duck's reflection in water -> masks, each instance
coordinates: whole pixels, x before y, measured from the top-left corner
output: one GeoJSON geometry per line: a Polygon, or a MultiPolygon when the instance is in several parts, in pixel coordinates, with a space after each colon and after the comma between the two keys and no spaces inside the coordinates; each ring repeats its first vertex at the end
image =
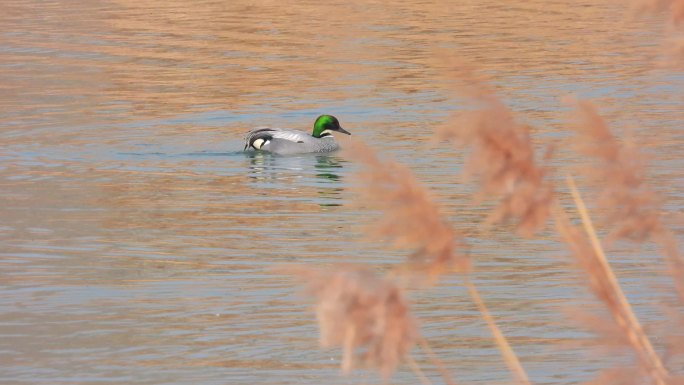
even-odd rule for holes
{"type": "Polygon", "coordinates": [[[254,186],[259,189],[270,192],[269,196],[279,195],[286,196],[292,196],[292,192],[296,191],[297,198],[311,199],[321,206],[325,207],[342,205],[342,193],[346,187],[344,177],[346,160],[335,154],[306,154],[294,156],[282,156],[264,152],[247,152],[246,156],[249,161],[249,177],[254,186]],[[317,193],[310,192],[312,190],[317,193]]]}

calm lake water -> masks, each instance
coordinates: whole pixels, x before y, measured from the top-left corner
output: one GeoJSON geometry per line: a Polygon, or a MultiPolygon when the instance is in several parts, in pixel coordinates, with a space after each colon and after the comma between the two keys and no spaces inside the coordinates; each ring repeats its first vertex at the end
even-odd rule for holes
{"type": "MultiPolygon", "coordinates": [[[[369,241],[363,233],[378,213],[356,203],[350,175],[359,167],[339,154],[283,157],[242,153],[242,135],[253,126],[270,125],[308,130],[318,113],[333,113],[354,136],[409,165],[441,202],[456,228],[466,234],[476,266],[475,281],[535,384],[568,384],[590,379],[624,358],[598,351],[571,315],[593,305],[551,229],[531,240],[519,239],[506,228],[480,229],[487,209],[472,205],[473,187],[459,178],[465,155],[432,139],[433,130],[461,107],[443,57],[462,58],[478,64],[521,119],[533,125],[537,143],[568,138],[568,112],[560,98],[572,94],[594,99],[613,127],[629,131],[651,156],[651,176],[673,215],[683,213],[684,75],[662,66],[663,19],[630,19],[627,9],[611,1],[463,1],[459,2],[301,1],[285,5],[277,1],[46,1],[5,0],[0,7],[0,370],[2,384],[350,384],[383,382],[374,374],[361,371],[350,377],[339,377],[339,350],[319,351],[315,320],[308,303],[299,296],[294,281],[269,269],[287,261],[321,266],[341,262],[365,263],[384,270],[402,261],[406,254],[369,241]]],[[[449,277],[433,289],[410,293],[423,335],[461,383],[512,383],[485,325],[457,277],[449,277]]],[[[660,333],[669,327],[661,303],[671,297],[671,282],[654,247],[617,244],[608,249],[625,290],[659,349],[666,343],[660,333]]],[[[563,173],[579,163],[578,156],[561,145],[555,163],[563,173]]],[[[441,381],[426,357],[417,348],[416,359],[436,384],[441,381]]],[[[413,384],[419,381],[404,367],[393,377],[393,384],[413,384]]]]}

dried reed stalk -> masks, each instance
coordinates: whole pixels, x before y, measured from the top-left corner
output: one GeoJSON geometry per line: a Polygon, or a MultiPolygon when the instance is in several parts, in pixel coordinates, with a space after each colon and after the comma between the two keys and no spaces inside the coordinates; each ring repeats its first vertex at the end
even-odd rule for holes
{"type": "Polygon", "coordinates": [[[420,380],[423,385],[432,385],[432,383],[424,374],[420,367],[410,354],[406,356],[406,360],[411,369],[419,380],[420,380]]]}
{"type": "Polygon", "coordinates": [[[346,155],[366,166],[357,173],[362,200],[383,213],[380,223],[371,228],[372,233],[380,239],[387,238],[392,239],[396,247],[409,248],[415,250],[409,261],[411,268],[427,272],[434,277],[454,270],[467,271],[470,267],[470,260],[458,251],[463,245],[456,233],[443,217],[441,210],[428,191],[416,179],[409,169],[395,161],[379,159],[375,152],[360,142],[354,141],[346,150],[346,155]]]}
{"type": "Polygon", "coordinates": [[[320,343],[323,348],[339,346],[343,348],[342,370],[347,373],[353,369],[357,360],[380,372],[386,381],[402,361],[406,359],[419,334],[416,321],[412,315],[402,289],[387,279],[379,277],[369,269],[357,266],[343,265],[328,271],[323,271],[304,266],[293,266],[281,267],[277,270],[299,277],[303,281],[307,293],[316,299],[316,309],[320,332],[320,343]]]}
{"type": "Polygon", "coordinates": [[[439,358],[434,352],[427,341],[420,335],[417,342],[435,365],[445,381],[447,385],[455,385],[456,383],[447,369],[439,358]]]}
{"type": "Polygon", "coordinates": [[[529,379],[517,356],[514,352],[507,340],[497,325],[490,313],[484,302],[481,298],[475,286],[467,276],[464,281],[474,302],[477,306],[484,319],[485,319],[498,347],[501,352],[505,362],[509,369],[514,375],[518,384],[525,385],[529,385],[530,383],[529,379]]]}
{"type": "Polygon", "coordinates": [[[661,245],[664,254],[669,267],[668,271],[673,278],[675,283],[675,286],[679,295],[680,302],[684,305],[684,259],[681,254],[675,235],[669,229],[665,229],[656,235],[654,239],[661,245]]]}
{"type": "Polygon", "coordinates": [[[624,333],[626,340],[636,354],[642,367],[658,385],[666,385],[669,375],[651,344],[620,287],[618,281],[608,263],[583,201],[574,183],[573,179],[569,177],[567,182],[578,210],[581,216],[583,225],[591,244],[587,246],[582,236],[571,226],[567,217],[559,206],[556,210],[556,223],[559,231],[573,251],[581,266],[589,278],[590,287],[594,293],[606,306],[620,330],[624,333]]]}
{"type": "Polygon", "coordinates": [[[449,139],[457,148],[470,147],[471,152],[467,161],[465,171],[465,177],[476,176],[479,180],[481,191],[480,195],[486,198],[499,198],[499,204],[489,217],[488,223],[499,223],[510,219],[516,221],[518,232],[524,236],[530,236],[544,227],[550,213],[550,204],[553,198],[553,187],[544,180],[547,170],[536,165],[534,158],[534,151],[530,136],[530,126],[516,121],[512,112],[497,96],[493,89],[469,66],[461,64],[454,67],[455,78],[461,83],[459,89],[473,106],[473,110],[456,115],[449,124],[436,130],[440,138],[449,139]]]}

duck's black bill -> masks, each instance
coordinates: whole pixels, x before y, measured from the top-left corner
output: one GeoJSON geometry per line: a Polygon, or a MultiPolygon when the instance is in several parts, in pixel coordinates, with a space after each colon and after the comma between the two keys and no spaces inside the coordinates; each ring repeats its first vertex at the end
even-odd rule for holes
{"type": "Polygon", "coordinates": [[[339,132],[349,135],[351,135],[351,133],[345,130],[341,127],[340,127],[336,130],[339,132]]]}

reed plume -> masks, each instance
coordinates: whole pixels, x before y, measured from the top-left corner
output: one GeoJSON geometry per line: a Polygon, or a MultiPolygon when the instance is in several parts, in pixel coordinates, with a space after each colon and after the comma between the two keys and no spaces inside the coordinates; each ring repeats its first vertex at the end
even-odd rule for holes
{"type": "Polygon", "coordinates": [[[674,24],[678,26],[684,23],[684,0],[672,0],[670,5],[671,19],[674,24]]]}
{"type": "Polygon", "coordinates": [[[655,13],[664,11],[668,13],[670,22],[673,26],[677,27],[684,23],[684,0],[637,0],[633,2],[633,8],[636,13],[655,13]]]}
{"type": "Polygon", "coordinates": [[[470,268],[469,259],[459,251],[464,245],[460,238],[444,218],[439,207],[435,202],[427,189],[420,184],[408,168],[392,160],[381,160],[372,149],[359,142],[354,142],[346,150],[346,155],[365,165],[357,174],[359,189],[362,195],[361,200],[382,211],[383,217],[371,230],[378,238],[391,238],[396,247],[414,249],[409,261],[412,268],[426,271],[434,276],[453,270],[466,271],[470,268]]]}
{"type": "Polygon", "coordinates": [[[341,346],[343,350],[342,370],[346,373],[351,371],[357,360],[380,372],[386,381],[409,353],[419,336],[416,320],[412,315],[407,301],[401,288],[388,279],[379,277],[372,271],[364,267],[348,265],[340,265],[325,271],[303,266],[294,266],[282,267],[278,270],[294,275],[302,280],[308,294],[316,299],[316,312],[320,330],[320,345],[324,348],[341,346]]]}
{"type": "Polygon", "coordinates": [[[465,98],[474,106],[473,110],[457,114],[448,125],[438,128],[437,133],[442,138],[448,139],[458,148],[469,147],[471,151],[465,167],[465,177],[476,176],[479,181],[481,195],[487,198],[500,198],[499,205],[489,216],[488,223],[499,223],[510,219],[516,221],[518,232],[524,236],[530,236],[544,227],[550,213],[550,204],[553,198],[553,187],[545,181],[546,169],[535,164],[533,144],[530,135],[530,126],[516,121],[512,112],[497,96],[493,89],[476,72],[466,65],[458,65],[455,69],[456,78],[459,82],[459,88],[465,98]]]}
{"type": "Polygon", "coordinates": [[[606,222],[613,226],[608,239],[617,239],[626,238],[641,241],[648,239],[654,232],[660,231],[661,225],[659,218],[661,199],[645,184],[645,163],[643,155],[632,145],[622,145],[609,129],[606,121],[602,118],[593,104],[588,101],[576,101],[576,108],[580,123],[577,127],[579,138],[575,142],[580,153],[598,160],[600,167],[588,167],[582,172],[592,177],[594,183],[603,187],[598,201],[607,211],[606,222]]]}
{"type": "Polygon", "coordinates": [[[684,64],[684,38],[680,38],[674,40],[670,45],[668,55],[670,59],[673,63],[680,63],[684,64]]]}
{"type": "Polygon", "coordinates": [[[607,223],[611,224],[612,228],[608,236],[608,240],[629,239],[641,242],[651,239],[661,245],[669,266],[668,272],[672,275],[681,300],[684,304],[684,262],[679,251],[676,239],[669,228],[664,224],[661,216],[662,208],[662,198],[646,184],[645,159],[635,146],[621,144],[609,129],[608,124],[590,101],[577,101],[576,105],[580,122],[576,129],[579,135],[578,148],[580,152],[599,161],[599,167],[590,167],[583,171],[592,178],[601,189],[598,201],[600,206],[606,210],[607,223]]]}
{"type": "Polygon", "coordinates": [[[645,14],[654,14],[664,12],[668,15],[668,19],[667,24],[664,29],[665,37],[663,44],[664,48],[664,57],[659,66],[663,67],[680,68],[684,63],[684,38],[681,33],[684,26],[684,0],[636,0],[632,2],[632,11],[633,15],[638,16],[645,14]]]}

